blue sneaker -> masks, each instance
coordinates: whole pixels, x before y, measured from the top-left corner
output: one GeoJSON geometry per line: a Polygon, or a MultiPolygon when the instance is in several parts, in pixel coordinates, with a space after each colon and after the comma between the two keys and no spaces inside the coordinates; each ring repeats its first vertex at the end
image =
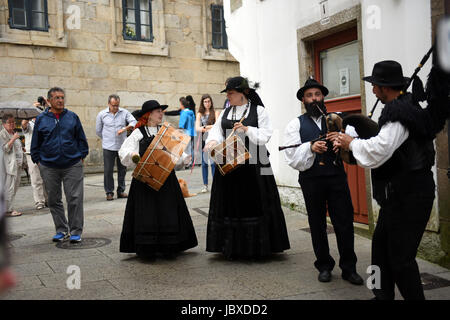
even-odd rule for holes
{"type": "Polygon", "coordinates": [[[67,234],[60,232],[58,232],[55,236],[54,235],[52,239],[53,241],[54,242],[60,242],[65,240],[68,236],[67,234]]]}
{"type": "Polygon", "coordinates": [[[81,236],[79,235],[71,235],[70,238],[70,242],[72,243],[76,243],[81,242],[81,236]]]}

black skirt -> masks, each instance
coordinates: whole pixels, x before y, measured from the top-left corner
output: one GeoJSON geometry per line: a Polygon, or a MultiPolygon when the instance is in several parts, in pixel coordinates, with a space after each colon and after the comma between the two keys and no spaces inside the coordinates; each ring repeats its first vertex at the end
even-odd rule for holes
{"type": "Polygon", "coordinates": [[[273,253],[281,252],[290,248],[286,225],[275,180],[273,175],[261,175],[261,166],[256,164],[245,164],[224,176],[216,169],[211,190],[210,204],[207,229],[207,239],[206,250],[210,252],[221,252],[228,258],[257,258],[267,256],[273,253]]]}
{"type": "Polygon", "coordinates": [[[147,185],[133,178],[131,184],[126,206],[122,232],[120,240],[120,252],[126,252],[131,253],[135,252],[139,255],[151,255],[157,253],[174,253],[186,250],[195,247],[198,243],[193,224],[177,178],[173,170],[160,190],[156,191],[147,185]]]}

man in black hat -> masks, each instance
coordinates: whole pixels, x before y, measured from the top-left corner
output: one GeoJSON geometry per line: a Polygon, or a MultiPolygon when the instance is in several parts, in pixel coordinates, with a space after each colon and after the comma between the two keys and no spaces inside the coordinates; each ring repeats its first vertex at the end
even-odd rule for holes
{"type": "Polygon", "coordinates": [[[314,140],[327,133],[326,121],[325,116],[327,111],[324,102],[324,98],[328,93],[328,89],[313,79],[308,79],[303,87],[298,90],[297,98],[304,103],[307,112],[299,117],[290,121],[285,130],[285,143],[289,145],[302,143],[298,148],[285,149],[285,157],[289,165],[299,171],[299,181],[305,201],[311,233],[313,247],[317,259],[314,264],[319,271],[318,281],[327,282],[331,281],[331,272],[335,265],[335,260],[330,256],[327,233],[327,224],[326,220],[327,208],[335,231],[340,258],[339,265],[342,271],[342,278],[356,285],[363,285],[363,280],[356,271],[357,258],[354,251],[353,208],[346,175],[342,163],[333,163],[336,157],[332,149],[331,143],[324,140],[314,140]]]}
{"type": "Polygon", "coordinates": [[[408,300],[424,300],[424,295],[418,266],[415,259],[420,242],[430,215],[435,195],[435,185],[431,169],[434,163],[435,153],[433,143],[432,121],[426,109],[422,109],[410,93],[404,94],[408,78],[403,77],[402,67],[397,61],[382,61],[375,64],[372,75],[362,78],[373,85],[373,92],[380,101],[385,104],[378,121],[380,129],[378,135],[367,140],[354,138],[341,133],[335,142],[335,147],[351,150],[359,165],[366,168],[371,168],[372,178],[373,196],[380,206],[378,221],[373,235],[372,248],[372,265],[379,267],[381,273],[380,286],[373,289],[376,299],[394,299],[395,284],[404,298],[408,300]]]}

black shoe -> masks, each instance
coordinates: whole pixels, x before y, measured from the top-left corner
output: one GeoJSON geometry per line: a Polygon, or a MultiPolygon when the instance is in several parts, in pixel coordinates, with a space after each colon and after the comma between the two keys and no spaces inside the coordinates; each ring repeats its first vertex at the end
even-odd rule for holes
{"type": "Polygon", "coordinates": [[[363,285],[364,282],[362,278],[355,272],[351,273],[352,274],[346,275],[342,274],[342,278],[347,281],[355,285],[363,285]]]}
{"type": "Polygon", "coordinates": [[[328,270],[324,270],[322,271],[321,271],[318,277],[318,280],[321,282],[330,282],[331,280],[331,272],[328,270]]]}

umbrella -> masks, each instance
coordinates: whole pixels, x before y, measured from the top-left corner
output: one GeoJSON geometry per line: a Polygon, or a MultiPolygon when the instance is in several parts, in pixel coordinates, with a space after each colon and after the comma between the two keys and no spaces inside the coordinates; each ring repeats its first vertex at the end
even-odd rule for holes
{"type": "Polygon", "coordinates": [[[33,103],[25,101],[10,101],[8,102],[4,102],[0,103],[0,117],[2,117],[6,114],[10,113],[17,119],[31,119],[39,115],[42,111],[38,108],[33,105],[33,103]]]}

